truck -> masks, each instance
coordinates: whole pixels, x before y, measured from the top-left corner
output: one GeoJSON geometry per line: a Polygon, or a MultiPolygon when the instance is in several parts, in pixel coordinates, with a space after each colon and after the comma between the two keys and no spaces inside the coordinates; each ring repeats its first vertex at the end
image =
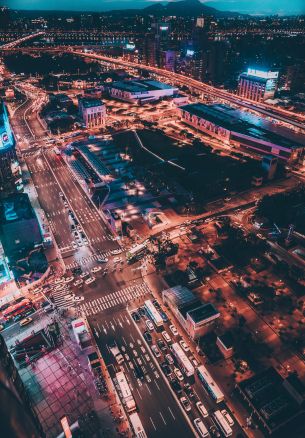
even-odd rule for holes
{"type": "Polygon", "coordinates": [[[124,358],[119,349],[116,343],[114,343],[109,347],[110,351],[116,360],[119,365],[123,363],[124,362],[124,358]]]}

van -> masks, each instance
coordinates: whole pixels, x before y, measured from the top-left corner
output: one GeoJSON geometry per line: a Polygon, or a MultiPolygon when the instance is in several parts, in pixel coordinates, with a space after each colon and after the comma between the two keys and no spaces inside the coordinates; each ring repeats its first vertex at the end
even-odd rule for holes
{"type": "Polygon", "coordinates": [[[196,418],[194,421],[194,424],[198,432],[201,437],[205,438],[209,436],[209,433],[206,427],[203,422],[200,418],[196,418]]]}
{"type": "Polygon", "coordinates": [[[196,404],[196,406],[198,410],[200,413],[204,418],[208,416],[208,412],[207,410],[201,401],[198,401],[196,404]]]}

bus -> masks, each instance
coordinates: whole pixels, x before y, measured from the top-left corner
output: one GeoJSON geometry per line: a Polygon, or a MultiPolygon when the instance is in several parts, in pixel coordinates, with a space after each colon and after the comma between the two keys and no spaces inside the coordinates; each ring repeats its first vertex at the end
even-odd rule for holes
{"type": "Polygon", "coordinates": [[[21,301],[17,303],[10,305],[7,309],[3,311],[3,315],[4,319],[8,321],[17,317],[21,317],[25,316],[25,314],[33,310],[34,310],[33,305],[33,304],[30,300],[25,298],[21,301]]]}
{"type": "Polygon", "coordinates": [[[125,407],[127,412],[132,412],[136,410],[136,404],[134,399],[129,385],[126,379],[125,375],[123,371],[119,371],[121,372],[116,373],[116,377],[118,386],[119,394],[125,407]]]}
{"type": "Polygon", "coordinates": [[[197,372],[198,376],[202,383],[215,401],[217,403],[219,403],[224,400],[224,395],[220,389],[207,370],[203,365],[200,365],[197,370],[197,372]]]}
{"type": "Polygon", "coordinates": [[[221,412],[221,411],[218,410],[214,412],[213,416],[217,425],[225,437],[229,437],[231,436],[233,432],[232,429],[225,418],[221,412]]]}
{"type": "Polygon", "coordinates": [[[130,423],[132,427],[133,433],[133,437],[138,438],[147,438],[147,434],[146,434],[141,421],[138,414],[136,413],[132,413],[129,417],[130,423]]]}
{"type": "Polygon", "coordinates": [[[178,343],[173,343],[170,348],[180,367],[186,375],[188,377],[190,377],[194,375],[194,368],[192,364],[178,343]]]}
{"type": "Polygon", "coordinates": [[[154,305],[151,300],[147,300],[144,302],[144,306],[146,311],[148,315],[152,320],[157,327],[159,327],[163,326],[163,320],[160,314],[154,305]]]}
{"type": "Polygon", "coordinates": [[[147,249],[147,245],[146,243],[142,243],[132,248],[128,251],[126,255],[127,263],[129,263],[130,264],[142,259],[145,254],[147,249]]]}

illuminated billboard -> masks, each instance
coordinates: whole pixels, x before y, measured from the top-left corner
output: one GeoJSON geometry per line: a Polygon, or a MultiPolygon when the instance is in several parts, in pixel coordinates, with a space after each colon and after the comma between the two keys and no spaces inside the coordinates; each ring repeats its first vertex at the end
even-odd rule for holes
{"type": "Polygon", "coordinates": [[[190,56],[190,57],[194,55],[194,50],[188,49],[187,48],[186,55],[186,56],[190,56]]]}
{"type": "Polygon", "coordinates": [[[0,105],[1,105],[0,110],[0,153],[9,149],[13,147],[14,145],[14,139],[12,131],[9,123],[8,116],[6,109],[3,103],[3,101],[0,105]]]}
{"type": "Polygon", "coordinates": [[[134,50],[135,48],[135,44],[131,42],[126,44],[126,49],[129,50],[134,50]]]}
{"type": "Polygon", "coordinates": [[[266,71],[250,68],[247,69],[247,74],[253,76],[254,76],[265,79],[277,79],[279,74],[279,72],[277,71],[266,71]]]}
{"type": "Polygon", "coordinates": [[[162,31],[166,31],[170,28],[167,26],[162,25],[161,27],[160,25],[160,30],[162,31]]]}

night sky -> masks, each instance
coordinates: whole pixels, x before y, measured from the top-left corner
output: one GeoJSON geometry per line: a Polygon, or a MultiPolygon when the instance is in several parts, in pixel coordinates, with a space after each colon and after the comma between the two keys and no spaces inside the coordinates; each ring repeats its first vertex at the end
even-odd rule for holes
{"type": "MultiPolygon", "coordinates": [[[[46,10],[71,10],[98,11],[115,9],[134,8],[138,7],[141,8],[153,3],[151,0],[67,0],[7,0],[2,2],[11,8],[21,9],[46,10]]],[[[217,0],[209,0],[202,2],[221,10],[226,10],[235,11],[243,13],[256,14],[279,14],[281,15],[305,13],[305,0],[217,0]]]]}

